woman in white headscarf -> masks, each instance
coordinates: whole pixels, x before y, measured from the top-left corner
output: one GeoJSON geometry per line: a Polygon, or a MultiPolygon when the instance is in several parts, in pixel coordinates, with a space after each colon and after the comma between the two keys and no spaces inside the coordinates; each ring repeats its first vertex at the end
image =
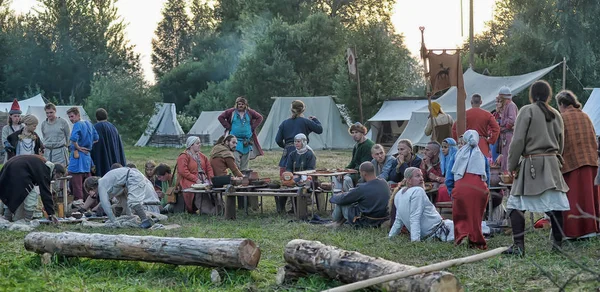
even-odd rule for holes
{"type": "Polygon", "coordinates": [[[299,133],[294,138],[294,144],[296,151],[292,151],[288,156],[286,164],[286,171],[291,172],[303,171],[308,170],[314,170],[316,166],[316,157],[312,149],[307,144],[307,138],[305,134],[299,133]]]}
{"type": "Polygon", "coordinates": [[[488,200],[489,188],[489,164],[486,158],[478,147],[479,136],[476,130],[468,130],[464,133],[463,138],[465,145],[461,147],[457,153],[452,171],[453,175],[446,178],[454,181],[454,189],[452,190],[454,230],[455,244],[458,245],[467,237],[470,246],[482,249],[487,249],[487,244],[482,232],[482,224],[483,216],[488,200]]]}
{"type": "MultiPolygon", "coordinates": [[[[178,176],[179,184],[182,190],[189,188],[194,184],[210,184],[214,173],[208,157],[200,152],[201,144],[200,139],[195,136],[189,136],[186,142],[186,149],[178,156],[176,168],[178,176]]],[[[195,194],[185,192],[183,196],[187,213],[195,213],[199,206],[202,206],[201,213],[214,214],[216,206],[209,196],[198,195],[195,199],[195,194]]]]}

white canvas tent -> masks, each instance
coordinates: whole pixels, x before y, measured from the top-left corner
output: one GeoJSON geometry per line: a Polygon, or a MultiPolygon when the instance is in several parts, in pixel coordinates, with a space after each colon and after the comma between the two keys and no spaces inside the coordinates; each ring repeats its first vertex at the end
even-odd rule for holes
{"type": "MultiPolygon", "coordinates": [[[[482,97],[482,108],[488,111],[495,110],[495,100],[501,87],[508,86],[513,94],[518,93],[525,89],[531,84],[545,75],[560,64],[555,65],[533,72],[521,75],[515,76],[498,77],[494,76],[486,76],[469,69],[464,74],[464,81],[465,89],[467,94],[466,109],[470,108],[469,100],[471,95],[478,92],[482,97]]],[[[397,153],[397,144],[400,139],[408,139],[412,141],[414,145],[425,146],[430,139],[424,132],[429,114],[428,107],[425,106],[413,112],[407,126],[402,134],[396,141],[389,150],[390,155],[397,153]]],[[[445,93],[436,100],[441,106],[444,112],[449,113],[455,120],[457,108],[456,100],[457,92],[456,87],[452,87],[445,93]]]]}
{"type": "MultiPolygon", "coordinates": [[[[29,106],[42,106],[42,107],[47,103],[45,103],[41,94],[39,94],[35,96],[28,99],[18,101],[21,110],[23,114],[27,113],[29,106]]],[[[0,111],[6,112],[10,111],[13,101],[9,101],[11,102],[0,102],[0,111]]]]}
{"type": "Polygon", "coordinates": [[[427,106],[427,99],[411,100],[403,99],[405,100],[390,100],[384,101],[378,112],[371,118],[369,120],[371,128],[366,136],[376,143],[385,144],[389,145],[394,143],[396,138],[402,134],[410,119],[413,111],[415,111],[423,107],[427,106]]]}
{"type": "Polygon", "coordinates": [[[157,103],[155,114],[151,117],[147,128],[135,145],[142,147],[146,146],[161,147],[182,147],[185,142],[185,134],[177,120],[175,103],[157,103]]]}
{"type": "MultiPolygon", "coordinates": [[[[43,142],[45,140],[41,131],[41,123],[46,120],[46,116],[44,106],[35,106],[29,106],[29,107],[26,113],[31,114],[37,117],[39,124],[37,128],[36,127],[36,132],[43,142]]],[[[65,119],[68,123],[72,130],[73,125],[70,121],[67,114],[67,110],[75,106],[56,106],[56,116],[65,119]]],[[[82,106],[76,106],[79,110],[81,119],[84,120],[91,121],[87,113],[82,106]]]]}
{"type": "Polygon", "coordinates": [[[268,116],[258,136],[259,143],[264,150],[276,150],[280,149],[275,140],[276,135],[280,124],[291,116],[290,110],[292,101],[296,100],[300,100],[304,102],[306,106],[305,117],[314,116],[320,121],[323,127],[323,133],[319,135],[314,133],[309,134],[309,144],[314,150],[323,149],[349,149],[353,147],[355,143],[348,133],[348,125],[344,124],[344,119],[331,96],[318,96],[316,97],[276,97],[268,116]]]}
{"type": "Polygon", "coordinates": [[[591,119],[595,129],[596,135],[600,135],[600,88],[594,88],[590,96],[582,109],[591,119]]]}
{"type": "Polygon", "coordinates": [[[218,138],[224,134],[225,129],[218,120],[218,116],[224,111],[203,111],[198,118],[188,133],[188,135],[208,135],[208,145],[214,145],[214,143],[218,138]]]}

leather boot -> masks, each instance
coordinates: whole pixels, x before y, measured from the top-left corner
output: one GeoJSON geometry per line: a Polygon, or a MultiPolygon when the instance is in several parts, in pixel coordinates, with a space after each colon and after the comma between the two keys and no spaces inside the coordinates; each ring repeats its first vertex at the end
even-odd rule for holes
{"type": "Polygon", "coordinates": [[[518,210],[512,210],[510,214],[513,236],[513,245],[507,250],[502,253],[505,254],[516,255],[522,257],[525,255],[524,242],[525,220],[523,212],[518,210]]]}
{"type": "Polygon", "coordinates": [[[152,222],[151,220],[147,218],[146,214],[141,204],[140,204],[133,206],[133,208],[132,208],[135,214],[140,217],[141,222],[140,227],[146,229],[151,227],[152,226],[152,222]]]}
{"type": "Polygon", "coordinates": [[[550,217],[552,226],[552,237],[553,241],[552,250],[557,251],[555,250],[559,250],[562,246],[563,236],[563,220],[562,211],[553,211],[551,212],[547,212],[546,214],[550,217]]]}
{"type": "Polygon", "coordinates": [[[24,219],[27,221],[31,221],[33,218],[34,211],[29,211],[25,210],[24,213],[24,219]]]}
{"type": "Polygon", "coordinates": [[[4,211],[4,219],[9,220],[7,221],[12,222],[13,220],[13,213],[9,210],[11,209],[5,208],[4,211]]]}

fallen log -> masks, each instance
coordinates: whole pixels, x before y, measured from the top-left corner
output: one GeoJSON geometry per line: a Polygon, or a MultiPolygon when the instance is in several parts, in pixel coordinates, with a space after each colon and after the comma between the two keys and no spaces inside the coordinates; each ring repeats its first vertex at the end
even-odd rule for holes
{"type": "MultiPolygon", "coordinates": [[[[346,283],[352,283],[389,274],[416,269],[415,267],[364,255],[357,252],[343,250],[336,247],[325,245],[317,241],[309,241],[297,239],[289,242],[286,246],[284,253],[284,258],[287,263],[283,270],[280,270],[277,279],[279,283],[295,279],[300,276],[314,273],[346,283]]],[[[379,284],[377,288],[389,291],[462,291],[459,281],[453,274],[443,271],[435,271],[411,276],[392,281],[379,284]]]]}
{"type": "Polygon", "coordinates": [[[59,233],[41,232],[32,232],[26,236],[24,242],[26,250],[41,254],[48,253],[74,257],[83,257],[99,259],[130,260],[138,261],[155,262],[180,265],[196,265],[210,267],[237,268],[252,270],[256,268],[260,259],[260,248],[252,241],[248,239],[215,239],[142,236],[92,234],[68,232],[59,233]]]}

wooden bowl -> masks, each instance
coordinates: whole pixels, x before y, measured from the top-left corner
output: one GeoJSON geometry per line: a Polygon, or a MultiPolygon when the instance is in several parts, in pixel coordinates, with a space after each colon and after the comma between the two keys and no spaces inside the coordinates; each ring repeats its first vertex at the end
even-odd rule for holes
{"type": "Polygon", "coordinates": [[[326,190],[332,190],[332,183],[326,182],[322,182],[320,185],[321,189],[326,190]]]}
{"type": "Polygon", "coordinates": [[[512,184],[514,180],[513,176],[511,175],[510,175],[503,174],[499,175],[500,179],[501,179],[502,183],[507,184],[512,184]]]}

